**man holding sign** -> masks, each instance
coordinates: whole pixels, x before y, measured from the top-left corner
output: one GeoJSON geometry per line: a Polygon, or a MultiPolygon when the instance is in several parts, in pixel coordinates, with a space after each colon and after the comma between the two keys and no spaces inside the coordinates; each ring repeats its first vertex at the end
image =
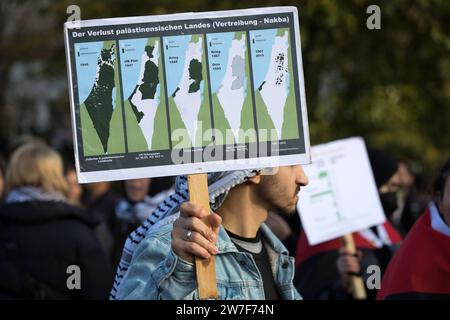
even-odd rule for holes
{"type": "MultiPolygon", "coordinates": [[[[187,201],[181,205],[179,218],[149,233],[136,248],[128,270],[119,287],[113,290],[116,299],[196,299],[198,296],[193,256],[208,259],[215,255],[217,284],[219,299],[299,299],[300,296],[293,285],[294,262],[285,248],[264,223],[270,210],[276,210],[285,214],[294,213],[300,187],[307,185],[308,181],[301,165],[279,167],[276,174],[265,174],[267,170],[257,171],[239,171],[216,174],[218,179],[210,184],[217,192],[210,192],[217,214],[211,214],[208,219],[215,232],[200,220],[206,215],[202,208],[187,201]]],[[[178,184],[178,193],[182,191],[178,184]]]]}
{"type": "Polygon", "coordinates": [[[299,187],[308,183],[300,165],[310,163],[308,126],[301,55],[298,13],[294,6],[225,11],[106,19],[82,21],[79,26],[65,25],[65,38],[78,180],[82,183],[179,175],[176,192],[159,205],[143,225],[128,237],[110,298],[217,298],[291,299],[299,297],[292,285],[293,263],[288,257],[285,249],[264,224],[268,210],[294,211],[299,187]],[[223,218],[223,228],[217,215],[208,216],[210,204],[223,218]],[[275,174],[268,175],[261,168],[270,168],[284,166],[275,174]],[[216,240],[206,226],[217,230],[217,249],[214,244],[216,240]],[[201,214],[206,225],[199,224],[201,214]],[[205,174],[209,173],[209,188],[205,174]],[[191,204],[180,206],[189,199],[191,204]],[[180,210],[181,216],[173,226],[180,210]],[[194,269],[192,256],[196,256],[194,269]]]}

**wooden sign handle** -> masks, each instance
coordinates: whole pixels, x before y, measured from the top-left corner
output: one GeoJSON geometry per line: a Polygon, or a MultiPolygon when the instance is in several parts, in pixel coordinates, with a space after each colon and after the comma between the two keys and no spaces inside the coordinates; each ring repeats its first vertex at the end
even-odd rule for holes
{"type": "MultiPolygon", "coordinates": [[[[218,299],[215,269],[214,256],[209,259],[203,259],[199,257],[195,257],[195,261],[197,281],[199,296],[200,299],[218,299]]],[[[188,176],[189,201],[203,207],[208,214],[210,214],[209,196],[208,189],[207,174],[192,174],[188,176]]]]}
{"type": "MultiPolygon", "coordinates": [[[[353,275],[351,276],[350,277],[350,282],[353,298],[359,300],[363,300],[367,298],[366,292],[363,280],[361,276],[357,276],[353,275]]],[[[346,249],[352,254],[356,254],[356,249],[354,241],[352,234],[347,234],[342,237],[342,239],[343,243],[346,249]]]]}

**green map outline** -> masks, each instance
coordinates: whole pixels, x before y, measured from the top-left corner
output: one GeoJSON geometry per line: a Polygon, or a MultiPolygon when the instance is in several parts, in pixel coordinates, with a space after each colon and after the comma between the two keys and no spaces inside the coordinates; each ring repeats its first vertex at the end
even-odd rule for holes
{"type": "Polygon", "coordinates": [[[146,46],[154,46],[157,39],[159,42],[159,47],[158,72],[160,91],[159,102],[155,116],[154,123],[154,129],[152,137],[151,146],[149,147],[130,104],[128,98],[123,101],[124,103],[127,133],[128,151],[131,152],[150,151],[159,150],[169,150],[169,136],[166,112],[166,92],[164,79],[162,55],[161,53],[162,47],[161,41],[159,37],[149,37],[146,46]]]}
{"type": "MultiPolygon", "coordinates": [[[[117,49],[117,44],[115,40],[110,41],[104,41],[102,49],[110,48],[113,43],[115,46],[114,75],[115,89],[116,87],[115,107],[113,111],[110,123],[108,144],[107,145],[107,154],[116,154],[125,153],[125,143],[121,101],[121,94],[119,76],[119,71],[117,49]]],[[[80,116],[82,140],[83,157],[104,155],[102,144],[93,124],[92,120],[88,113],[86,106],[83,101],[80,105],[80,116]]]]}
{"type": "MultiPolygon", "coordinates": [[[[280,140],[299,139],[299,134],[296,99],[295,94],[295,79],[293,71],[292,58],[292,54],[290,38],[290,32],[289,28],[277,28],[277,32],[275,36],[282,36],[288,30],[288,69],[290,85],[289,86],[289,90],[284,109],[283,122],[280,140]]],[[[255,97],[255,104],[258,128],[259,141],[274,141],[279,139],[277,134],[274,131],[274,139],[268,139],[268,135],[270,135],[272,129],[276,129],[268,112],[267,107],[257,87],[254,91],[255,97]],[[268,134],[262,134],[261,129],[266,129],[268,134]]]]}
{"type": "MultiPolygon", "coordinates": [[[[209,89],[206,65],[206,56],[205,43],[203,42],[202,49],[203,47],[202,60],[202,81],[204,81],[203,98],[197,120],[202,122],[202,131],[197,130],[195,134],[196,136],[196,141],[200,141],[205,131],[212,128],[210,110],[209,89]]],[[[175,130],[180,129],[187,130],[172,96],[173,93],[169,93],[168,102],[171,128],[172,134],[175,130]]],[[[171,133],[172,145],[178,148],[185,148],[198,147],[201,145],[196,145],[192,146],[192,142],[187,135],[182,141],[174,140],[171,133]]],[[[203,35],[197,35],[192,35],[190,43],[195,43],[200,41],[204,41],[203,35]]],[[[212,138],[208,139],[204,138],[201,146],[206,146],[212,144],[212,138]]],[[[185,63],[189,63],[186,60],[185,63]]]]}
{"type": "MultiPolygon", "coordinates": [[[[245,71],[246,79],[246,95],[241,113],[240,130],[241,128],[244,132],[250,129],[255,129],[252,98],[251,93],[252,93],[250,77],[249,52],[246,40],[245,44],[246,48],[245,71]]],[[[220,131],[225,142],[227,138],[225,133],[232,128],[226,118],[221,104],[216,93],[212,93],[212,104],[215,130],[220,131]]],[[[256,136],[245,136],[240,132],[237,143],[251,143],[256,142],[256,136]]],[[[240,40],[247,31],[242,31],[238,32],[234,32],[234,36],[233,40],[240,40]]],[[[234,136],[232,144],[236,142],[234,136]]]]}

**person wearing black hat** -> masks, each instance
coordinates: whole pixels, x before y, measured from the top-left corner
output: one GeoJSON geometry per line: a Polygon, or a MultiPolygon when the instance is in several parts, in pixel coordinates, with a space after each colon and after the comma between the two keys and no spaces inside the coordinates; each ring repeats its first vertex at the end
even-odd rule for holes
{"type": "MultiPolygon", "coordinates": [[[[364,230],[352,234],[358,253],[355,257],[343,247],[340,239],[331,240],[314,246],[310,246],[303,231],[300,235],[296,250],[296,277],[294,281],[298,289],[305,299],[351,299],[349,275],[354,274],[362,274],[365,283],[369,275],[365,271],[369,265],[377,265],[383,273],[390,259],[399,246],[402,239],[401,235],[388,219],[383,224],[364,230]]],[[[400,182],[397,162],[387,154],[377,149],[368,149],[369,158],[382,205],[387,218],[393,213],[396,209],[396,192],[400,182]]],[[[368,299],[375,299],[377,289],[367,290],[368,299]]]]}
{"type": "Polygon", "coordinates": [[[368,150],[369,158],[374,176],[377,187],[379,191],[380,199],[385,213],[388,219],[398,208],[397,201],[397,191],[401,182],[399,168],[397,161],[387,154],[377,149],[373,149],[369,148],[368,150]]]}

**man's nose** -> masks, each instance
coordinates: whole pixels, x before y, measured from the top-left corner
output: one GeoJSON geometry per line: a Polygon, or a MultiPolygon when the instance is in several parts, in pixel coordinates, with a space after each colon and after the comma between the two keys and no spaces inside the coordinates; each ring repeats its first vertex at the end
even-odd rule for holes
{"type": "Polygon", "coordinates": [[[309,180],[303,169],[304,168],[300,165],[298,165],[297,172],[297,176],[296,183],[302,186],[307,186],[309,182],[309,180]]]}

